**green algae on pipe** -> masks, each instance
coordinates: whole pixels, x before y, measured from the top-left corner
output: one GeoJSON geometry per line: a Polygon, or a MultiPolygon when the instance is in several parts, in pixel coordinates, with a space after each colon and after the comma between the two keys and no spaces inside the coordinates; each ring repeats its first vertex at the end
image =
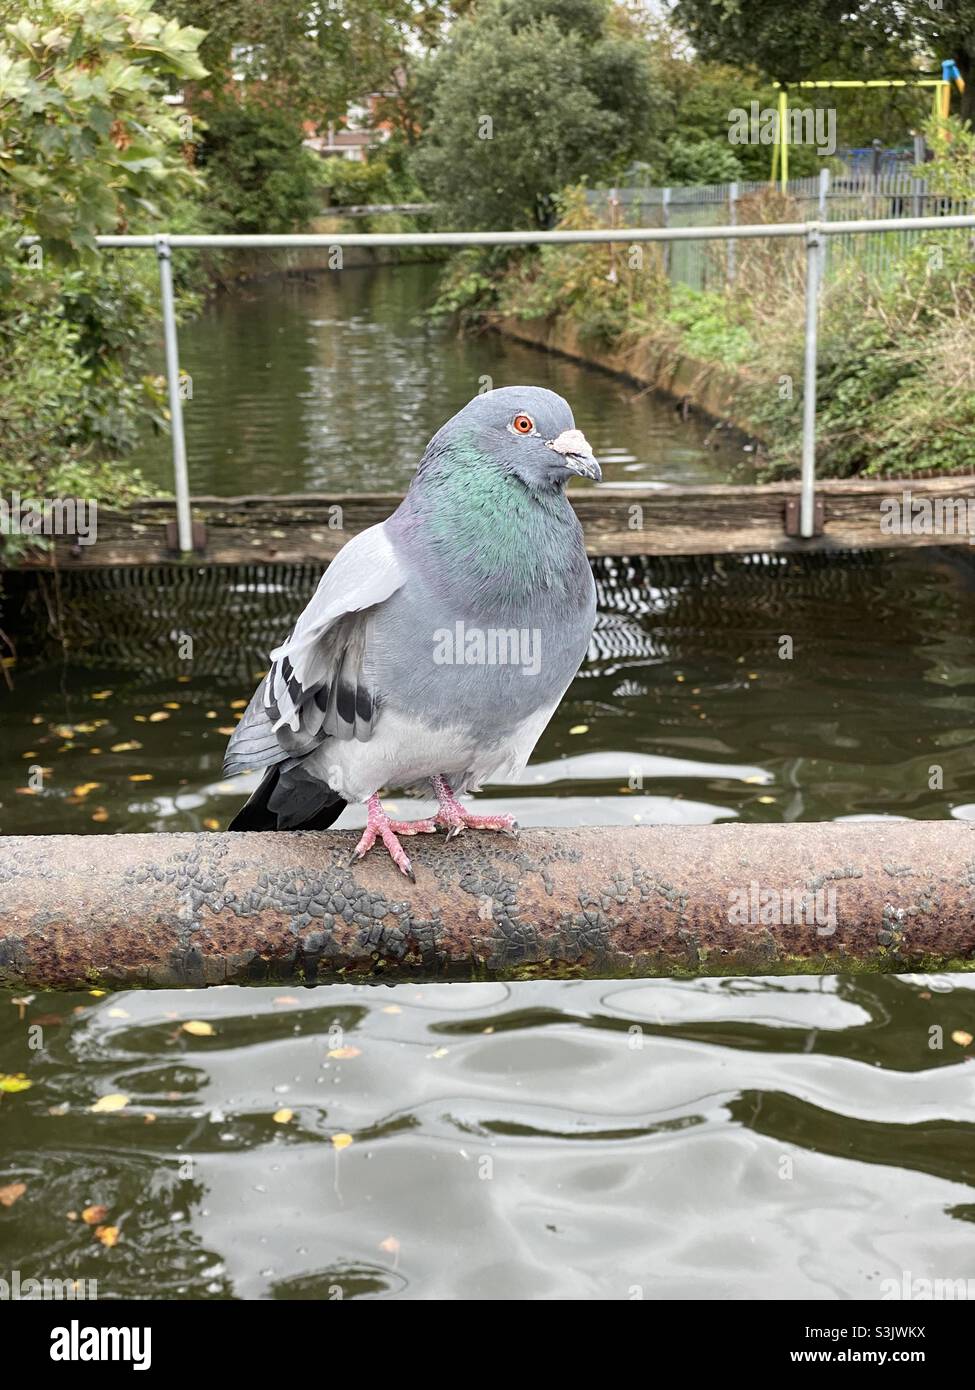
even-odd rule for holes
{"type": "Polygon", "coordinates": [[[975,969],[975,825],[963,822],[878,822],[526,830],[517,841],[473,831],[448,844],[438,835],[410,844],[417,882],[411,885],[378,849],[353,868],[347,864],[355,836],[348,832],[277,834],[167,834],[0,837],[0,985],[22,988],[171,987],[232,984],[669,977],[975,969]]]}

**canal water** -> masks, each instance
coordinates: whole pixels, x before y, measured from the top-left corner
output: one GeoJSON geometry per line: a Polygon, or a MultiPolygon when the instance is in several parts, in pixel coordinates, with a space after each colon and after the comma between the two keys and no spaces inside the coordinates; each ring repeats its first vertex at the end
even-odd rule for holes
{"type": "MultiPolygon", "coordinates": [[[[965,977],[777,979],[273,989],[0,997],[0,1077],[0,1152],[0,1276],[97,1278],[100,1296],[580,1298],[744,1297],[883,1298],[921,1278],[975,1279],[974,994],[965,977]]],[[[975,566],[967,553],[947,550],[824,559],[609,562],[599,565],[600,617],[590,656],[516,786],[486,788],[478,807],[512,809],[524,825],[975,817],[975,566]]],[[[463,341],[421,317],[433,291],[427,267],[254,284],[184,330],[182,359],[194,382],[187,418],[194,490],[219,493],[402,486],[427,436],[490,375],[496,385],[528,380],[562,390],[615,480],[726,478],[748,461],[660,402],[610,378],[489,336],[463,341]]],[[[221,752],[267,653],[318,576],[272,569],[89,584],[68,577],[46,596],[73,638],[67,656],[17,666],[0,698],[0,831],[89,834],[224,827],[249,782],[221,780],[221,752]]],[[[165,446],[147,449],[147,469],[165,477],[165,446]]]]}

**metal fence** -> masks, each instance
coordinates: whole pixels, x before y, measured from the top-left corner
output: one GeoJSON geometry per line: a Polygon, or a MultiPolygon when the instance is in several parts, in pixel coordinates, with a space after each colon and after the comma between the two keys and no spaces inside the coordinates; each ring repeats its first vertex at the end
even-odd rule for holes
{"type": "MultiPolygon", "coordinates": [[[[794,213],[797,220],[841,223],[865,219],[904,219],[975,213],[975,198],[957,199],[934,190],[916,166],[899,171],[874,174],[862,171],[834,175],[826,168],[817,175],[788,181],[784,198],[776,187],[774,204],[767,203],[772,187],[766,180],[679,187],[628,187],[588,190],[587,203],[607,225],[625,227],[703,227],[761,221],[761,211],[773,205],[780,216],[794,213]]],[[[831,235],[823,267],[824,277],[833,278],[851,266],[879,278],[892,271],[922,233],[900,231],[863,240],[854,235],[831,235]]],[[[724,259],[715,256],[701,242],[673,246],[665,259],[670,280],[698,290],[715,289],[734,280],[735,271],[734,245],[730,242],[724,259]]]]}
{"type": "Polygon", "coordinates": [[[975,214],[948,213],[938,217],[867,218],[843,223],[815,221],[702,226],[622,227],[548,231],[194,235],[190,234],[106,235],[95,238],[99,248],[141,247],[155,250],[159,268],[164,328],[168,400],[170,408],[179,551],[191,556],[193,549],[193,532],[178,363],[178,347],[172,276],[172,252],[179,248],[229,248],[323,247],[332,252],[347,247],[452,247],[662,243],[678,249],[692,242],[722,241],[731,245],[740,240],[775,238],[800,239],[805,245],[805,334],[800,515],[800,535],[811,538],[815,531],[815,427],[819,289],[826,243],[835,236],[880,236],[955,230],[975,234],[975,214]]]}

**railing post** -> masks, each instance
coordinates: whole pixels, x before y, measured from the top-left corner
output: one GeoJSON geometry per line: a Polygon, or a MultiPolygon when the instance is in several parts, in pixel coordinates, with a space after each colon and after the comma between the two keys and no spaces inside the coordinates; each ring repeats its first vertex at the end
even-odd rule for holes
{"type": "MultiPolygon", "coordinates": [[[[726,272],[727,282],[729,286],[734,284],[736,272],[736,242],[734,238],[729,238],[727,244],[727,255],[726,272]]],[[[737,226],[737,204],[739,193],[739,184],[735,181],[729,184],[728,203],[729,226],[737,226]]]]}
{"type": "MultiPolygon", "coordinates": [[[[826,222],[829,218],[828,200],[831,183],[831,175],[828,167],[823,167],[819,173],[818,208],[817,218],[819,222],[826,222]]],[[[827,266],[827,239],[823,237],[821,251],[821,263],[820,270],[821,280],[825,278],[827,266]]]]}
{"type": "Polygon", "coordinates": [[[181,552],[190,554],[193,549],[192,521],[185,441],[180,391],[177,332],[172,274],[171,249],[167,235],[163,234],[154,239],[159,270],[165,346],[165,354],[176,502],[178,544],[181,552]]]}
{"type": "MultiPolygon", "coordinates": [[[[662,228],[668,229],[670,225],[670,212],[671,190],[669,186],[662,189],[661,218],[662,228]]],[[[670,279],[671,267],[671,243],[668,239],[664,244],[664,254],[663,258],[665,275],[670,279]]]]}
{"type": "Polygon", "coordinates": [[[807,227],[806,239],[805,332],[800,517],[800,535],[807,539],[815,534],[815,491],[816,469],[815,441],[816,427],[816,387],[818,320],[818,302],[823,238],[817,222],[807,227]]]}

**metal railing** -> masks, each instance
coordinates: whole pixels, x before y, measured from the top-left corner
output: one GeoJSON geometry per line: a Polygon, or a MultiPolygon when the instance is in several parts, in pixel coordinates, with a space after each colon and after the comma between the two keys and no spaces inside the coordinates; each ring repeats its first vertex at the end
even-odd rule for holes
{"type": "MultiPolygon", "coordinates": [[[[925,165],[911,165],[894,172],[855,171],[835,173],[823,168],[817,174],[789,180],[784,191],[801,219],[845,223],[867,217],[892,219],[975,213],[975,197],[964,199],[948,195],[927,178],[925,165]]],[[[612,226],[700,226],[741,223],[754,215],[754,201],[770,193],[769,181],[742,181],[682,186],[624,186],[586,190],[587,205],[612,226]]],[[[833,236],[823,263],[824,277],[831,277],[852,263],[871,274],[886,275],[913,244],[916,235],[877,238],[865,248],[856,237],[833,236]]],[[[729,243],[729,255],[722,267],[696,247],[689,244],[667,262],[669,280],[699,290],[734,281],[733,243],[729,243]]],[[[778,184],[770,191],[780,193],[778,184]]]]}
{"type": "Polygon", "coordinates": [[[933,217],[877,218],[838,223],[820,222],[753,224],[700,227],[624,227],[560,231],[195,235],[191,234],[107,235],[95,238],[99,248],[154,248],[159,265],[176,502],[178,545],[182,554],[193,552],[192,516],[178,366],[178,342],[172,279],[173,249],[406,247],[542,246],[546,245],[672,243],[700,240],[734,241],[761,238],[802,238],[806,248],[805,323],[801,472],[800,535],[807,539],[815,534],[815,453],[818,304],[825,239],[841,235],[964,229],[975,231],[975,214],[933,217]]]}

